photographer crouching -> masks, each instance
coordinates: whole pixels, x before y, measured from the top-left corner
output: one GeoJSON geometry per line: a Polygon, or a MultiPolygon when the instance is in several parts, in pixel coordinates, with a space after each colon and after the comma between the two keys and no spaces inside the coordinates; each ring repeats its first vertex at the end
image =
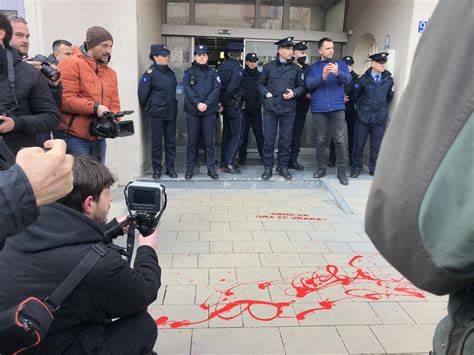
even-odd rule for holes
{"type": "MultiPolygon", "coordinates": [[[[123,250],[114,244],[105,242],[104,231],[111,200],[110,189],[115,180],[107,168],[91,157],[75,157],[73,168],[74,183],[72,192],[57,202],[40,208],[40,216],[35,223],[15,237],[9,239],[0,255],[0,314],[33,296],[42,301],[53,311],[54,318],[44,338],[35,346],[26,351],[31,354],[151,354],[157,337],[157,328],[152,318],[147,312],[147,308],[156,298],[161,282],[161,271],[155,250],[158,239],[157,228],[147,237],[137,234],[138,247],[133,268],[122,258],[123,250]],[[63,284],[68,282],[73,286],[65,293],[63,284]],[[85,271],[76,271],[79,263],[85,271]]],[[[32,325],[24,317],[17,317],[21,326],[25,329],[32,325]]],[[[0,323],[5,320],[0,316],[0,323]]]]}

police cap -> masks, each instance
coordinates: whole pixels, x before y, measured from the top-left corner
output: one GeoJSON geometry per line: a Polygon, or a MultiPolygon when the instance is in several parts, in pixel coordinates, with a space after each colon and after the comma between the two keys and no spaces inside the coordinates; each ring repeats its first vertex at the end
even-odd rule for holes
{"type": "Polygon", "coordinates": [[[373,61],[374,61],[378,62],[383,63],[387,62],[389,53],[385,52],[379,52],[381,53],[377,53],[370,56],[368,57],[373,61]]]}
{"type": "Polygon", "coordinates": [[[257,62],[259,59],[256,53],[247,53],[245,59],[247,61],[253,62],[257,62]]]}
{"type": "Polygon", "coordinates": [[[303,41],[295,44],[294,43],[293,50],[299,50],[301,51],[306,50],[308,49],[307,42],[303,41]]]}
{"type": "Polygon", "coordinates": [[[238,51],[242,52],[244,47],[244,45],[242,43],[238,42],[231,42],[227,45],[227,49],[231,51],[238,51]]]}
{"type": "Polygon", "coordinates": [[[196,45],[195,47],[194,54],[207,54],[208,52],[208,47],[205,45],[196,45]]]}
{"type": "Polygon", "coordinates": [[[293,47],[293,42],[294,37],[286,37],[274,43],[276,45],[279,47],[293,47]]]}
{"type": "Polygon", "coordinates": [[[341,59],[348,65],[350,65],[354,64],[354,60],[352,56],[345,56],[341,59]]]}
{"type": "Polygon", "coordinates": [[[150,55],[153,56],[168,56],[170,55],[170,51],[168,49],[165,44],[152,44],[150,48],[150,55]]]}

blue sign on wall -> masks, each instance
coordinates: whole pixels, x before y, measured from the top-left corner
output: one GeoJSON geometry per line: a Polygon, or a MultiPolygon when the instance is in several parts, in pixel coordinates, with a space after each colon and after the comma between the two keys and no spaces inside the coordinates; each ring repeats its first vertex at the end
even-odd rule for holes
{"type": "Polygon", "coordinates": [[[428,21],[419,21],[418,28],[418,32],[421,33],[425,31],[428,21]]]}

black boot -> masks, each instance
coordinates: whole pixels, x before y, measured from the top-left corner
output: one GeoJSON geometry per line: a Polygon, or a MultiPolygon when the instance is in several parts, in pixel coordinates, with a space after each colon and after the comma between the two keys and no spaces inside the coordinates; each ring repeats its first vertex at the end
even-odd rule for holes
{"type": "Polygon", "coordinates": [[[160,179],[161,175],[161,172],[159,171],[155,171],[153,174],[153,179],[160,179]]]}
{"type": "Polygon", "coordinates": [[[304,167],[301,165],[295,160],[296,161],[290,161],[288,168],[291,169],[297,170],[301,171],[304,170],[304,167]]]}
{"type": "Polygon", "coordinates": [[[291,180],[292,178],[292,176],[287,167],[281,167],[279,171],[279,175],[283,177],[287,180],[291,180]]]}
{"type": "Polygon", "coordinates": [[[313,175],[314,178],[319,179],[325,176],[326,174],[326,169],[324,168],[318,168],[318,169],[313,175]]]}
{"type": "Polygon", "coordinates": [[[360,172],[358,171],[352,170],[350,174],[350,177],[353,178],[358,178],[358,177],[360,174],[360,172]]]}
{"type": "Polygon", "coordinates": [[[170,170],[166,172],[166,176],[167,175],[171,178],[176,178],[178,177],[176,172],[174,170],[170,170]]]}
{"type": "Polygon", "coordinates": [[[262,179],[265,180],[269,180],[272,176],[272,169],[270,168],[265,168],[263,173],[262,175],[262,179]]]}
{"type": "Polygon", "coordinates": [[[222,169],[222,171],[230,174],[241,174],[241,172],[239,168],[233,165],[224,165],[222,169]]]}
{"type": "Polygon", "coordinates": [[[185,174],[185,179],[189,180],[192,179],[193,175],[193,169],[188,169],[185,174]]]}
{"type": "Polygon", "coordinates": [[[207,174],[207,175],[212,178],[211,179],[215,180],[219,178],[219,177],[215,170],[213,169],[208,169],[207,174]]]}
{"type": "Polygon", "coordinates": [[[349,183],[346,173],[345,169],[341,170],[338,170],[337,176],[339,180],[342,185],[348,185],[349,183]]]}

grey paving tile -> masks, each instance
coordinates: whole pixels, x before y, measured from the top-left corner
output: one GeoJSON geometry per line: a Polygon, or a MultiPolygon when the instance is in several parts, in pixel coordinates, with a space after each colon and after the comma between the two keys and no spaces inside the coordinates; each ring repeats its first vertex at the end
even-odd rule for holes
{"type": "Polygon", "coordinates": [[[425,302],[421,303],[417,302],[400,302],[400,304],[415,321],[418,324],[437,324],[443,318],[447,315],[447,304],[440,302],[425,302]]]}
{"type": "Polygon", "coordinates": [[[210,254],[215,253],[219,254],[228,253],[230,254],[233,253],[233,243],[229,241],[224,241],[226,242],[210,242],[210,254]]]}
{"type": "Polygon", "coordinates": [[[325,242],[326,246],[327,246],[331,253],[349,253],[353,252],[353,251],[348,244],[349,243],[343,242],[325,242]]]}
{"type": "Polygon", "coordinates": [[[243,283],[255,281],[268,282],[272,281],[273,282],[282,282],[282,278],[278,268],[274,267],[275,268],[264,267],[260,268],[236,268],[237,278],[239,283],[243,283]]]}
{"type": "MultiPolygon", "coordinates": [[[[174,254],[160,254],[162,253],[158,254],[158,261],[161,268],[170,268],[172,263],[173,255],[174,254]]],[[[157,249],[159,250],[159,246],[157,249]]]]}
{"type": "MultiPolygon", "coordinates": [[[[357,262],[356,266],[366,267],[371,266],[391,266],[380,254],[362,254],[363,258],[357,262]]],[[[325,257],[329,264],[337,265],[342,267],[344,266],[348,266],[348,262],[354,257],[354,254],[324,254],[325,257]]]]}
{"type": "Polygon", "coordinates": [[[261,262],[263,267],[271,267],[292,266],[302,266],[302,262],[299,258],[298,254],[279,254],[273,253],[275,254],[259,254],[261,262]]]}
{"type": "Polygon", "coordinates": [[[210,231],[216,231],[225,232],[230,231],[230,223],[228,222],[209,222],[210,224],[210,231]]]}
{"type": "Polygon", "coordinates": [[[300,328],[292,327],[281,327],[280,330],[286,352],[286,354],[325,354],[329,353],[334,354],[346,354],[347,352],[345,346],[334,326],[320,326],[318,327],[304,327],[300,328]]]}
{"type": "Polygon", "coordinates": [[[329,252],[329,250],[324,243],[318,242],[295,242],[271,242],[270,244],[272,249],[274,253],[325,253],[329,252]]]}
{"type": "Polygon", "coordinates": [[[300,253],[299,255],[302,262],[304,266],[312,267],[315,266],[324,266],[328,265],[326,260],[322,254],[317,254],[313,253],[309,254],[305,253],[300,253]]]}
{"type": "Polygon", "coordinates": [[[436,325],[372,325],[371,328],[377,338],[384,348],[387,353],[410,353],[421,352],[425,354],[431,350],[432,346],[432,340],[436,325]]]}
{"type": "Polygon", "coordinates": [[[233,242],[233,245],[234,253],[271,253],[272,251],[268,242],[233,242]]]}
{"type": "Polygon", "coordinates": [[[177,236],[177,232],[175,231],[162,231],[160,227],[159,236],[159,241],[162,242],[172,242],[176,241],[177,236]]]}
{"type": "Polygon", "coordinates": [[[217,268],[226,267],[261,267],[260,259],[258,254],[199,254],[199,267],[219,267],[217,268]]]}
{"type": "Polygon", "coordinates": [[[350,223],[344,222],[346,223],[339,223],[333,222],[331,223],[335,230],[339,232],[364,232],[365,230],[363,225],[359,223],[350,223]]]}
{"type": "Polygon", "coordinates": [[[287,231],[288,238],[293,242],[304,242],[311,241],[311,239],[307,233],[305,232],[307,231],[287,231]]]}
{"type": "Polygon", "coordinates": [[[314,231],[313,225],[309,222],[305,221],[288,221],[285,220],[281,221],[263,221],[263,226],[265,230],[269,231],[273,230],[278,231],[314,231]]]}
{"type": "Polygon", "coordinates": [[[209,243],[207,242],[159,242],[158,252],[159,254],[164,253],[209,253],[209,243]]]}
{"type": "Polygon", "coordinates": [[[209,222],[170,222],[164,221],[160,226],[160,231],[197,231],[195,230],[202,231],[208,231],[209,229],[209,222]]]}
{"type": "Polygon", "coordinates": [[[376,313],[378,317],[382,320],[383,324],[413,324],[415,323],[405,310],[401,307],[399,303],[395,302],[369,302],[370,305],[376,313]]]}
{"type": "Polygon", "coordinates": [[[371,242],[348,242],[348,244],[352,250],[356,253],[378,253],[378,251],[375,247],[371,242]]]}
{"type": "Polygon", "coordinates": [[[216,285],[220,284],[224,285],[233,284],[237,283],[237,279],[236,270],[233,268],[211,268],[209,271],[209,281],[211,285],[216,285]]]}
{"type": "Polygon", "coordinates": [[[258,241],[288,241],[289,239],[287,233],[283,231],[253,231],[252,230],[253,240],[258,241]]]}
{"type": "Polygon", "coordinates": [[[385,353],[384,349],[368,326],[337,326],[336,328],[339,334],[349,353],[354,354],[364,354],[369,353],[376,354],[385,353]]]}
{"type": "Polygon", "coordinates": [[[267,304],[255,304],[249,307],[247,311],[242,314],[243,321],[245,327],[266,327],[264,328],[272,327],[291,326],[295,327],[299,326],[298,320],[296,319],[294,310],[291,304],[280,308],[269,303],[267,304]]]}
{"type": "Polygon", "coordinates": [[[285,354],[284,349],[278,328],[223,328],[219,329],[197,329],[193,331],[192,345],[191,354],[220,354],[224,353],[255,354],[285,354]],[[265,341],[260,340],[265,339],[265,341]]]}
{"type": "Polygon", "coordinates": [[[196,254],[174,254],[172,265],[173,268],[195,268],[197,267],[198,259],[198,255],[196,254]]]}
{"type": "Polygon", "coordinates": [[[167,355],[188,354],[190,353],[191,345],[192,329],[164,329],[160,328],[158,331],[158,337],[155,345],[154,350],[161,355],[167,355]]]}
{"type": "Polygon", "coordinates": [[[207,321],[201,322],[208,318],[208,311],[202,309],[196,305],[184,305],[173,305],[151,306],[148,307],[148,311],[152,317],[156,320],[162,317],[167,317],[169,322],[177,322],[188,321],[197,324],[190,324],[185,327],[188,328],[208,328],[209,325],[207,321]]]}
{"type": "Polygon", "coordinates": [[[236,213],[228,214],[230,213],[212,213],[210,214],[201,214],[201,221],[219,222],[220,221],[230,222],[231,221],[243,221],[247,222],[247,215],[243,213],[238,214],[236,213]]]}
{"type": "Polygon", "coordinates": [[[209,274],[208,269],[202,268],[191,269],[181,268],[179,269],[162,269],[162,285],[195,285],[208,284],[209,278],[209,274]]]}
{"type": "Polygon", "coordinates": [[[163,304],[168,305],[174,305],[195,304],[195,286],[174,286],[170,285],[166,287],[166,292],[164,298],[163,304]]]}
{"type": "Polygon", "coordinates": [[[183,222],[199,222],[200,220],[200,216],[202,216],[198,213],[184,213],[180,215],[182,216],[181,217],[180,221],[183,222]]]}
{"type": "Polygon", "coordinates": [[[262,222],[230,222],[232,232],[233,231],[260,231],[264,230],[264,228],[262,222]]]}
{"type": "Polygon", "coordinates": [[[353,232],[327,232],[313,231],[308,233],[310,237],[313,241],[322,241],[333,242],[337,241],[341,242],[358,241],[362,241],[362,239],[357,233],[353,232]]]}
{"type": "Polygon", "coordinates": [[[179,242],[198,242],[199,240],[199,231],[180,231],[182,232],[178,232],[177,235],[176,241],[179,242]]]}
{"type": "Polygon", "coordinates": [[[225,232],[219,231],[202,231],[199,238],[201,242],[202,241],[253,241],[252,233],[249,231],[230,231],[225,232]]]}

